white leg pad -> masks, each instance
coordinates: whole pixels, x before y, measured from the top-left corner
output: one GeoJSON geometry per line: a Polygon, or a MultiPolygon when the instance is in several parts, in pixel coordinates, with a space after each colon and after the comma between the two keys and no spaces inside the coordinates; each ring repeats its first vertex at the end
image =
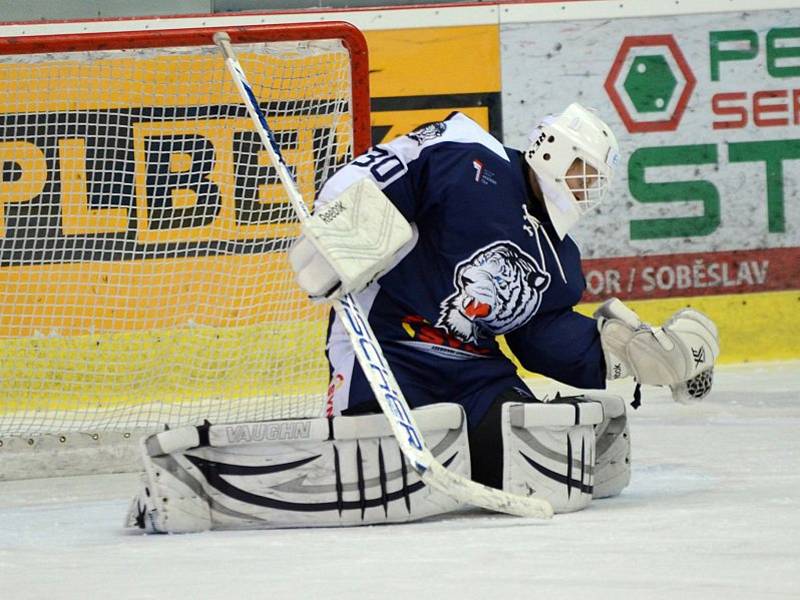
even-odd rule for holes
{"type": "Polygon", "coordinates": [[[503,462],[503,489],[510,493],[541,498],[550,502],[557,514],[585,509],[592,499],[595,463],[595,436],[594,427],[603,421],[603,409],[601,403],[571,398],[547,403],[506,403],[502,408],[503,462]]]}
{"type": "Polygon", "coordinates": [[[604,417],[603,422],[595,427],[596,443],[596,460],[593,498],[602,498],[618,496],[629,483],[631,476],[631,447],[629,427],[627,419],[625,401],[619,396],[597,394],[585,395],[585,399],[602,403],[604,411],[604,417]]]}
{"type": "MultiPolygon", "coordinates": [[[[194,435],[203,428],[189,427],[150,436],[142,442],[146,467],[144,489],[133,503],[126,523],[153,532],[189,532],[213,529],[239,529],[357,525],[411,521],[452,511],[459,503],[423,484],[400,452],[384,414],[351,417],[274,421],[210,426],[204,434],[194,435]],[[194,438],[205,441],[195,448],[176,450],[175,440],[194,438]],[[166,446],[171,452],[159,453],[166,446]]],[[[415,410],[414,415],[432,452],[447,468],[469,478],[470,463],[465,414],[457,404],[439,404],[415,410]]]]}

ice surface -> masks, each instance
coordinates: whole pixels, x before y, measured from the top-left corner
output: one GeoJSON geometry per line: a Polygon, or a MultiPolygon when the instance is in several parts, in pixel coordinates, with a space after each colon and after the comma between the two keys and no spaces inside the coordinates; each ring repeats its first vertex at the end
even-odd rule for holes
{"type": "MultiPolygon", "coordinates": [[[[406,598],[422,595],[429,600],[557,598],[717,598],[757,600],[800,596],[800,362],[719,367],[714,392],[702,405],[674,405],[665,389],[645,388],[642,408],[632,413],[633,481],[620,498],[592,502],[589,508],[545,523],[477,512],[415,524],[342,529],[218,532],[178,536],[146,536],[122,530],[121,524],[137,482],[132,474],[0,482],[0,593],[13,600],[55,598],[135,599],[406,598]]],[[[531,383],[540,393],[557,388],[540,380],[531,383]]],[[[626,382],[613,389],[629,398],[632,386],[626,382]]]]}

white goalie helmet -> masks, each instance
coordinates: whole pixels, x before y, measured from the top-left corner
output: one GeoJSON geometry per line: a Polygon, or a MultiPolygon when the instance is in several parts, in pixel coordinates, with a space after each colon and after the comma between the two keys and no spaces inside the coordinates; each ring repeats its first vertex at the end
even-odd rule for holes
{"type": "Polygon", "coordinates": [[[526,161],[533,170],[540,186],[547,211],[556,232],[561,240],[583,214],[595,207],[604,199],[611,185],[614,170],[619,161],[618,143],[611,129],[592,112],[577,103],[571,103],[561,115],[547,117],[538,124],[529,137],[531,143],[525,154],[526,161]]]}

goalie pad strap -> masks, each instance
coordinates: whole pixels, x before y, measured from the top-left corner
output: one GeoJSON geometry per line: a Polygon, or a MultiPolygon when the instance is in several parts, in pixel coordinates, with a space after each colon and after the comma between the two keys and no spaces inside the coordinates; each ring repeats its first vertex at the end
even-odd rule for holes
{"type": "MultiPolygon", "coordinates": [[[[150,457],[185,451],[202,446],[223,447],[238,445],[257,444],[273,441],[297,441],[354,440],[368,438],[390,437],[392,433],[389,423],[382,414],[361,415],[358,419],[340,417],[249,422],[234,424],[188,426],[157,433],[146,438],[144,442],[147,453],[150,457]]],[[[461,425],[461,414],[456,410],[421,410],[414,415],[421,429],[458,429],[461,425]]]]}

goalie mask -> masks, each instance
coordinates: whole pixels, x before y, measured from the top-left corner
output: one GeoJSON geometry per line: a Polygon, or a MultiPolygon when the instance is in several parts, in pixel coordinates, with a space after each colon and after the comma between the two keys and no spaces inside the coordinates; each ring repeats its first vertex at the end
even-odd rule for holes
{"type": "Polygon", "coordinates": [[[530,136],[531,144],[525,154],[526,161],[533,170],[541,190],[547,212],[557,234],[562,239],[581,216],[599,204],[605,198],[611,183],[614,169],[619,161],[618,142],[607,125],[594,114],[577,103],[572,103],[561,115],[546,117],[533,131],[530,136]]]}

